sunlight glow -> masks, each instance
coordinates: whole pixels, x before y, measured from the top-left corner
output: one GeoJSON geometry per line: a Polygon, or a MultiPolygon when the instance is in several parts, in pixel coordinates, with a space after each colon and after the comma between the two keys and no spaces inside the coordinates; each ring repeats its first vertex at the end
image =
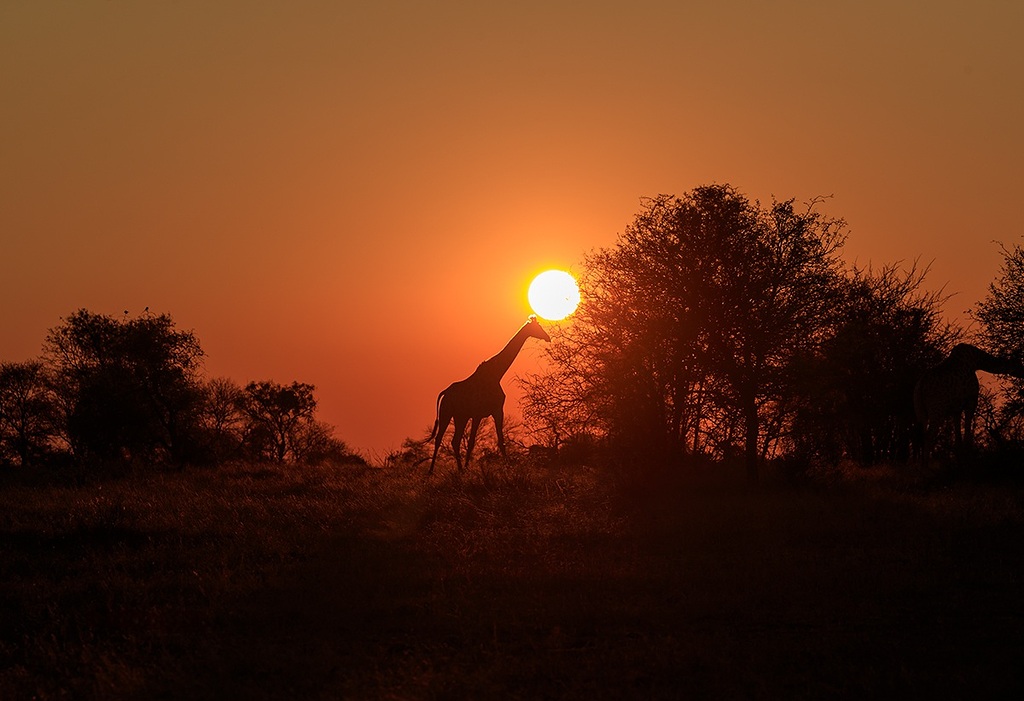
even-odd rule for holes
{"type": "Polygon", "coordinates": [[[528,300],[531,307],[537,315],[547,320],[556,321],[562,320],[574,312],[580,303],[580,292],[576,281],[571,274],[562,270],[548,270],[535,277],[531,283],[528,292],[528,300]]]}

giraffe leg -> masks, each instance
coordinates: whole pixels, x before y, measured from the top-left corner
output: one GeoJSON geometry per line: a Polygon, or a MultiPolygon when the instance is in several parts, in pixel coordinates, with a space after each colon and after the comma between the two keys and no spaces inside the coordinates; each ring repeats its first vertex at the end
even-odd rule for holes
{"type": "Polygon", "coordinates": [[[927,466],[930,460],[932,452],[936,443],[941,425],[941,423],[933,420],[927,424],[924,432],[923,443],[921,450],[921,462],[922,466],[927,466]]]}
{"type": "Polygon", "coordinates": [[[976,407],[970,406],[964,411],[964,451],[969,454],[972,450],[973,446],[975,413],[976,407]]]}
{"type": "Polygon", "coordinates": [[[494,421],[498,448],[503,459],[507,461],[507,457],[503,432],[503,412],[498,412],[492,415],[494,421]]]}
{"type": "Polygon", "coordinates": [[[470,431],[468,441],[466,459],[466,467],[468,468],[470,463],[471,457],[480,423],[480,419],[474,418],[470,420],[470,431]]]}
{"type": "Polygon", "coordinates": [[[468,419],[459,417],[456,417],[455,421],[454,434],[452,442],[452,446],[457,466],[460,473],[463,469],[461,457],[461,444],[468,419]]]}
{"type": "Polygon", "coordinates": [[[436,436],[434,440],[434,450],[429,470],[428,471],[428,476],[433,474],[438,453],[441,446],[444,435],[451,420],[451,417],[445,417],[443,425],[439,417],[436,429],[436,436]]]}
{"type": "Polygon", "coordinates": [[[963,422],[965,417],[962,413],[958,413],[953,416],[954,442],[954,450],[953,454],[955,458],[960,458],[963,453],[963,445],[964,439],[963,422]]]}

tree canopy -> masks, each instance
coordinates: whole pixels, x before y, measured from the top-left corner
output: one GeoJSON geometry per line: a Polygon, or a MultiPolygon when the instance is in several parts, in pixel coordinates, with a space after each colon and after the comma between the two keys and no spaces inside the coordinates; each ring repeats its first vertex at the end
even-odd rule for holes
{"type": "MultiPolygon", "coordinates": [[[[634,454],[730,456],[741,457],[753,476],[764,459],[795,450],[798,425],[808,427],[808,404],[815,401],[808,374],[828,363],[841,362],[842,334],[857,336],[857,319],[875,327],[876,345],[898,345],[901,332],[920,345],[905,362],[922,361],[936,332],[937,299],[916,295],[920,277],[912,273],[901,279],[890,269],[877,276],[848,273],[839,257],[846,238],[845,222],[820,213],[820,199],[799,207],[792,199],[761,205],[726,184],[698,187],[679,198],[665,195],[645,200],[641,211],[612,247],[596,251],[586,258],[581,283],[584,300],[571,324],[555,335],[550,351],[551,372],[525,379],[527,417],[562,435],[588,428],[604,433],[611,445],[634,454]]],[[[885,373],[845,378],[870,384],[892,381],[885,373]]],[[[902,386],[884,391],[891,395],[910,392],[902,386]]],[[[847,422],[850,414],[830,418],[847,422]]],[[[849,402],[856,394],[846,387],[849,402]]]]}
{"type": "MultiPolygon", "coordinates": [[[[986,295],[972,310],[972,316],[980,325],[980,340],[990,353],[999,357],[1020,361],[1024,360],[1024,249],[1019,245],[1001,247],[1003,260],[996,278],[990,284],[986,295]]],[[[1011,441],[1017,444],[1024,444],[1024,380],[1017,378],[1008,378],[997,381],[1005,390],[1005,401],[998,402],[986,396],[986,404],[983,408],[983,420],[990,438],[1003,445],[1011,441]]]]}
{"type": "Polygon", "coordinates": [[[56,383],[66,417],[66,438],[74,453],[110,460],[125,457],[187,459],[191,445],[193,418],[201,398],[197,388],[203,352],[193,332],[178,330],[170,316],[145,314],[137,317],[118,319],[80,309],[50,331],[44,345],[44,356],[54,369],[56,383]]]}
{"type": "Polygon", "coordinates": [[[316,420],[315,386],[305,383],[250,382],[244,389],[227,378],[205,379],[202,375],[203,351],[193,331],[178,329],[170,315],[145,312],[141,316],[117,318],[79,309],[47,333],[42,359],[20,363],[0,363],[0,463],[28,466],[65,453],[82,467],[174,464],[215,464],[238,459],[312,463],[325,462],[344,463],[363,462],[333,435],[333,427],[316,420]]]}

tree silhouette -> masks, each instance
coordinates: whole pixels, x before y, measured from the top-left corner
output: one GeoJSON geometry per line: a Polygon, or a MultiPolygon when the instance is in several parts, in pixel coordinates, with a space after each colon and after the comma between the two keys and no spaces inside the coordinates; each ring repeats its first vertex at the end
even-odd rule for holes
{"type": "Polygon", "coordinates": [[[47,332],[41,360],[24,363],[0,363],[0,464],[28,465],[64,455],[87,467],[174,464],[217,464],[244,457],[308,463],[366,464],[334,435],[334,427],[316,420],[314,386],[303,383],[250,382],[244,389],[226,377],[207,380],[201,376],[202,349],[194,333],[177,329],[170,315],[150,313],[148,307],[139,317],[115,317],[79,309],[47,332]]]}
{"type": "Polygon", "coordinates": [[[301,439],[313,419],[317,403],[314,394],[315,387],[310,384],[294,382],[287,386],[269,380],[246,384],[242,397],[242,407],[249,420],[246,442],[255,453],[278,462],[284,462],[287,457],[299,458],[301,439]]]}
{"type": "Polygon", "coordinates": [[[854,269],[844,281],[836,301],[835,326],[812,356],[803,359],[793,388],[796,398],[792,435],[793,448],[800,456],[832,463],[845,456],[865,465],[885,460],[905,461],[909,457],[914,432],[913,387],[921,371],[942,359],[944,350],[958,337],[959,331],[941,317],[942,294],[921,290],[927,269],[899,270],[897,266],[887,266],[878,271],[854,269]]]}
{"type": "Polygon", "coordinates": [[[998,276],[990,285],[985,298],[976,305],[971,314],[981,324],[981,338],[988,350],[996,356],[1017,359],[1024,357],[1024,251],[1018,244],[1011,248],[1001,247],[1003,260],[998,276]]]}
{"type": "Polygon", "coordinates": [[[202,383],[202,400],[199,410],[198,420],[204,459],[209,462],[220,463],[240,456],[247,417],[243,409],[244,390],[235,382],[227,378],[215,378],[202,383]]]}
{"type": "Polygon", "coordinates": [[[523,391],[523,419],[526,430],[536,438],[543,441],[557,451],[565,441],[574,436],[588,433],[601,425],[601,418],[596,399],[590,392],[592,386],[587,373],[577,362],[584,357],[576,354],[576,338],[571,335],[563,337],[563,333],[555,328],[551,334],[552,339],[561,339],[544,349],[552,361],[547,372],[527,374],[516,379],[523,391]]]}
{"type": "MultiPolygon", "coordinates": [[[[995,356],[1024,361],[1024,250],[1018,244],[1011,247],[1001,246],[1003,261],[996,279],[990,285],[986,295],[971,311],[971,315],[980,325],[980,340],[983,346],[995,356]]],[[[986,399],[988,403],[981,417],[989,438],[998,444],[1009,442],[1024,443],[1024,380],[1016,378],[998,378],[993,381],[1000,390],[986,399]]]]}
{"type": "Polygon", "coordinates": [[[177,462],[187,459],[193,446],[196,412],[202,397],[198,380],[202,351],[192,332],[177,330],[170,316],[146,314],[132,319],[116,319],[82,310],[77,311],[48,333],[44,346],[44,356],[54,370],[55,385],[63,415],[66,438],[76,456],[84,459],[92,456],[107,460],[143,458],[153,460],[167,458],[177,462]]]}
{"type": "Polygon", "coordinates": [[[779,445],[795,359],[808,356],[831,326],[840,275],[838,252],[845,240],[844,223],[816,212],[816,201],[800,212],[791,200],[762,207],[726,184],[700,187],[679,198],[664,195],[644,201],[644,207],[612,248],[600,250],[585,259],[582,287],[584,300],[570,329],[558,339],[570,352],[551,351],[555,371],[571,381],[575,398],[590,409],[613,444],[631,452],[666,455],[693,453],[730,454],[741,450],[749,473],[755,476],[759,462],[779,445]]]}
{"type": "Polygon", "coordinates": [[[31,466],[53,449],[52,442],[56,437],[58,431],[56,402],[45,366],[39,360],[19,363],[0,363],[0,462],[14,462],[25,467],[31,466]]]}

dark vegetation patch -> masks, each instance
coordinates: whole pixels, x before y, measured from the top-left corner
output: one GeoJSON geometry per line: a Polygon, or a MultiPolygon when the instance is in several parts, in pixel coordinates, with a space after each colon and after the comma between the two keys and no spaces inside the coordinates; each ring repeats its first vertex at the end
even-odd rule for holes
{"type": "Polygon", "coordinates": [[[167,474],[70,488],[6,483],[0,491],[0,559],[3,563],[0,609],[0,698],[680,698],[857,698],[902,695],[987,696],[1020,690],[1024,512],[1022,484],[980,477],[940,480],[882,468],[852,471],[798,487],[755,486],[718,473],[537,469],[493,466],[461,476],[442,470],[434,480],[394,471],[261,467],[167,474]]]}

